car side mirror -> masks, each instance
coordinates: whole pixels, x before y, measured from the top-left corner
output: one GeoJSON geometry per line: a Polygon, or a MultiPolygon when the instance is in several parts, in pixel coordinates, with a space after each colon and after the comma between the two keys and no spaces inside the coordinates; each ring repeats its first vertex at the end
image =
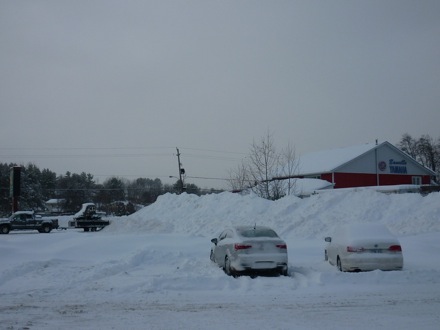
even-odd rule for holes
{"type": "Polygon", "coordinates": [[[216,245],[217,245],[218,241],[218,239],[217,238],[213,238],[212,240],[211,238],[211,242],[216,245]]]}
{"type": "Polygon", "coordinates": [[[332,238],[330,237],[325,237],[325,241],[330,243],[332,240],[332,238]]]}

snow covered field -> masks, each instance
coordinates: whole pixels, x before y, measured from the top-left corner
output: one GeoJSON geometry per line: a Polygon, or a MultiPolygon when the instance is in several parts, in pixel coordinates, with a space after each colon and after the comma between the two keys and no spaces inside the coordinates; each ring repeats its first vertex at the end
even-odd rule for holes
{"type": "MultiPolygon", "coordinates": [[[[388,195],[368,190],[353,191],[333,191],[303,199],[289,197],[273,202],[254,197],[227,193],[199,197],[185,194],[161,196],[157,202],[128,217],[113,218],[111,226],[95,233],[71,229],[42,234],[36,232],[14,232],[0,237],[0,329],[277,329],[439,329],[440,319],[440,193],[434,193],[424,197],[417,194],[388,195]],[[210,241],[227,224],[256,224],[272,226],[288,244],[290,277],[231,278],[209,261],[210,241]],[[330,235],[333,225],[350,222],[383,222],[399,237],[404,253],[404,270],[399,272],[341,273],[324,261],[324,236],[330,235]]],[[[60,218],[62,224],[67,225],[68,218],[60,218]]]]}

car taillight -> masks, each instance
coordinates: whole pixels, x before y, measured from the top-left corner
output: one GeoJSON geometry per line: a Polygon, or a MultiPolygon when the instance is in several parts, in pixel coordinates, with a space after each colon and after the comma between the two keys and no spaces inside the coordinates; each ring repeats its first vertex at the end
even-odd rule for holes
{"type": "Polygon", "coordinates": [[[276,247],[282,249],[287,249],[287,245],[285,244],[277,244],[276,247]]]}
{"type": "Polygon", "coordinates": [[[234,246],[235,251],[236,250],[239,250],[248,249],[252,247],[252,245],[240,244],[236,243],[234,246]]]}
{"type": "Polygon", "coordinates": [[[389,251],[397,252],[401,252],[402,250],[400,245],[393,245],[389,247],[389,251]]]}
{"type": "Polygon", "coordinates": [[[347,252],[363,252],[365,249],[362,247],[358,248],[360,247],[357,247],[347,246],[347,252]]]}

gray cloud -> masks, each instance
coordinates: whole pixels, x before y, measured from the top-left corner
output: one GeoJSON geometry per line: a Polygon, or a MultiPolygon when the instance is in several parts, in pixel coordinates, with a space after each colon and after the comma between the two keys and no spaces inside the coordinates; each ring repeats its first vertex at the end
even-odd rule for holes
{"type": "MultiPolygon", "coordinates": [[[[440,105],[440,3],[435,1],[113,1],[0,1],[0,129],[2,161],[32,162],[61,174],[67,171],[112,175],[128,175],[165,178],[178,172],[175,147],[181,148],[183,162],[190,176],[223,177],[248,151],[253,139],[259,139],[269,129],[281,149],[290,140],[299,153],[368,142],[377,138],[395,143],[407,132],[417,137],[424,133],[439,138],[440,105]]],[[[194,180],[197,184],[210,186],[212,182],[194,180]]]]}

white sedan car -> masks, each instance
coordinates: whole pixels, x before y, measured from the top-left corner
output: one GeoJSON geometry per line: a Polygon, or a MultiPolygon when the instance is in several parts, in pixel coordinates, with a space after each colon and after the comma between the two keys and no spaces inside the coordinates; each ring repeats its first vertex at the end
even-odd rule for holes
{"type": "Polygon", "coordinates": [[[324,238],[328,243],[325,250],[325,258],[330,264],[335,265],[341,271],[367,271],[379,269],[380,270],[401,270],[403,267],[403,258],[401,245],[396,237],[392,235],[386,227],[380,224],[354,224],[338,227],[335,231],[334,236],[324,238]]]}
{"type": "Polygon", "coordinates": [[[288,261],[287,246],[284,240],[281,239],[275,231],[268,227],[256,226],[239,226],[225,229],[219,236],[210,240],[214,244],[211,250],[210,259],[224,269],[226,274],[235,276],[242,274],[248,274],[253,275],[261,273],[287,275],[288,271],[288,261]]]}

